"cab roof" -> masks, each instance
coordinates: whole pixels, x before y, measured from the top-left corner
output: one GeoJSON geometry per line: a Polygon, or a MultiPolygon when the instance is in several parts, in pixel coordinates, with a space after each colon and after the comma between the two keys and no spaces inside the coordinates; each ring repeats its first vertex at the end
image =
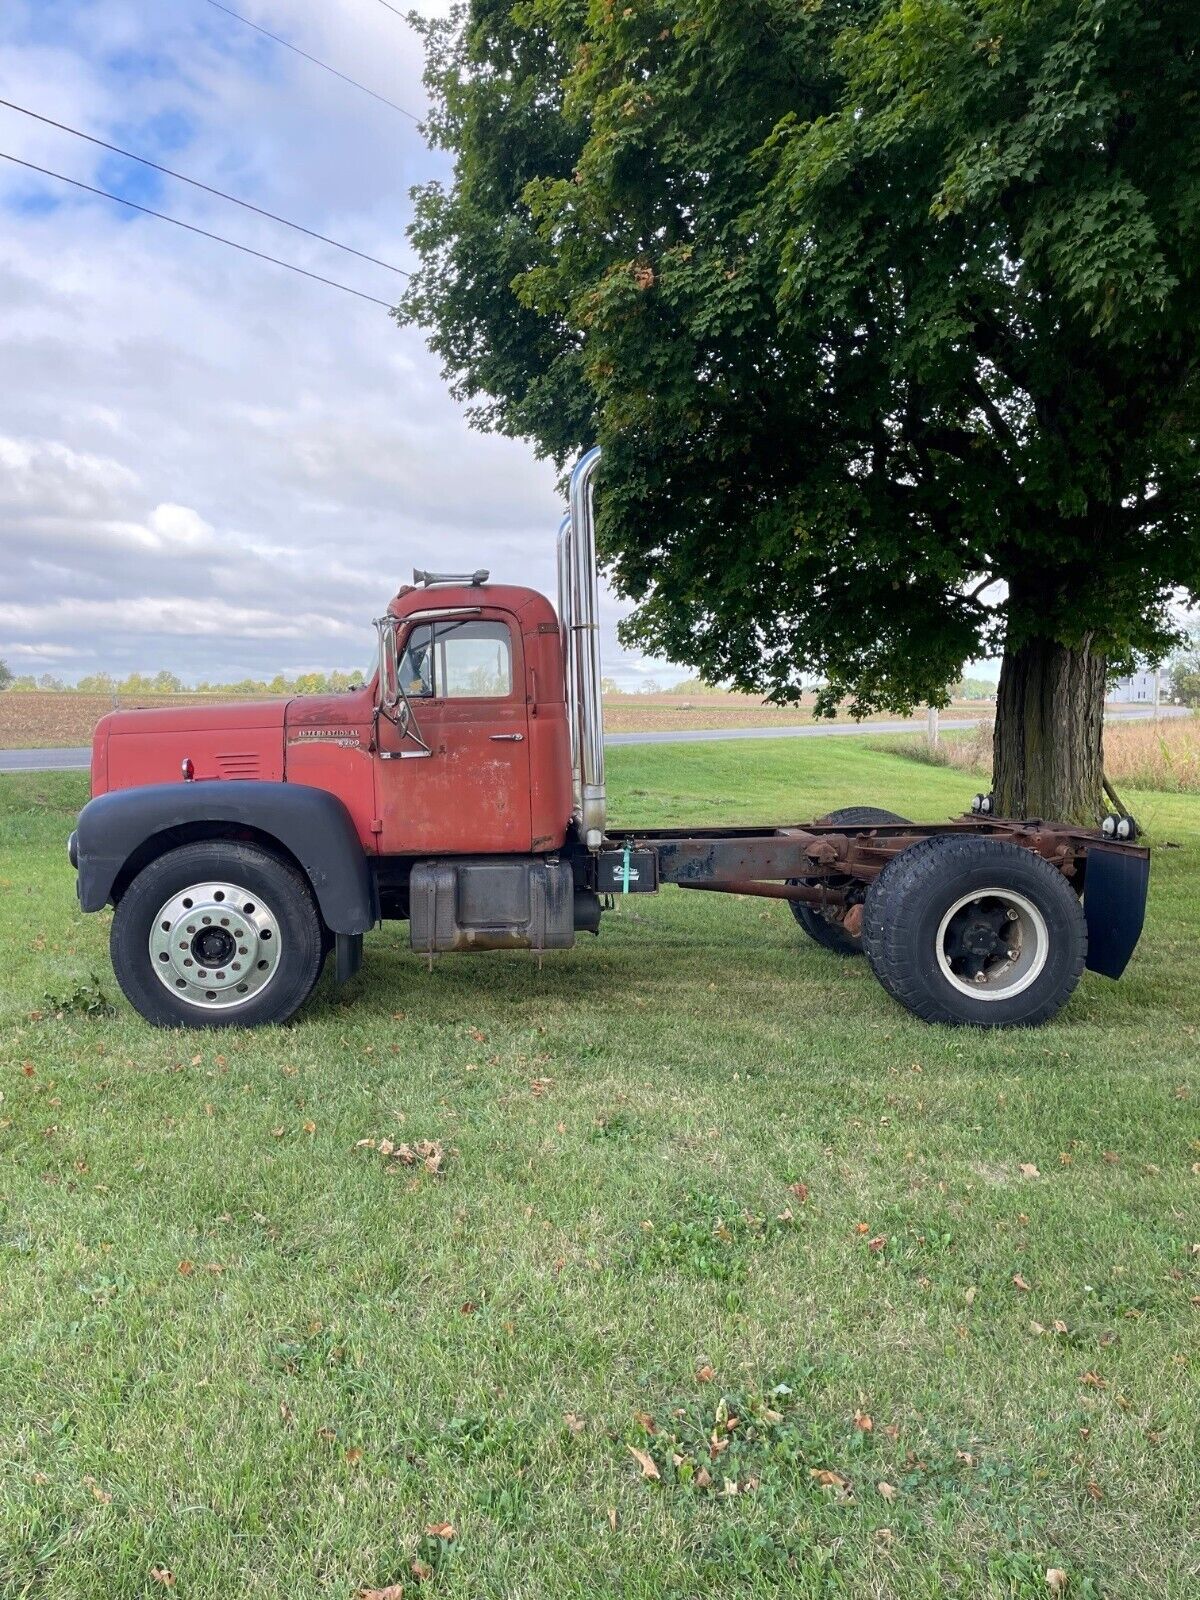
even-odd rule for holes
{"type": "Polygon", "coordinates": [[[415,614],[472,608],[499,609],[515,615],[519,620],[523,631],[547,623],[557,624],[557,615],[549,600],[538,591],[515,585],[488,583],[476,585],[466,583],[440,584],[429,586],[403,585],[388,605],[388,613],[400,620],[415,614]]]}

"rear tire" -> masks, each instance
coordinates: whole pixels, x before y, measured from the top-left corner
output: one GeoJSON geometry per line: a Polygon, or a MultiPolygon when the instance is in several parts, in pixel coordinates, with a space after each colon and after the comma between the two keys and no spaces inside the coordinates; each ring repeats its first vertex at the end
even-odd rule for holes
{"type": "MultiPolygon", "coordinates": [[[[838,919],[812,906],[793,901],[789,905],[795,920],[814,942],[833,953],[846,956],[862,955],[863,946],[861,937],[850,934],[838,919]]],[[[910,820],[880,808],[863,806],[843,808],[817,820],[823,822],[855,827],[904,822],[910,820]]],[[[790,885],[822,881],[793,879],[788,881],[790,885]]]]}
{"type": "Polygon", "coordinates": [[[1039,1025],[1055,1016],[1069,1000],[1084,970],[1087,944],[1086,925],[1080,900],[1062,874],[1034,852],[1012,842],[944,833],[921,841],[892,858],[869,888],[864,909],[863,942],[871,967],[887,992],[914,1014],[929,1022],[996,1028],[1039,1025]]]}
{"type": "Polygon", "coordinates": [[[184,845],[153,860],[134,878],[117,905],[111,929],[110,950],[114,972],[125,996],[144,1019],[157,1027],[248,1027],[287,1021],[308,998],[324,962],[323,926],[307,880],[288,862],[258,846],[220,839],[184,845]]]}

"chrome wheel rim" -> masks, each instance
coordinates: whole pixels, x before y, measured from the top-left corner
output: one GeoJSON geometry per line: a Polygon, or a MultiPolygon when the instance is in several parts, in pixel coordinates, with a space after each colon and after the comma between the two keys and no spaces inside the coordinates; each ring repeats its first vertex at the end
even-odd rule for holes
{"type": "Polygon", "coordinates": [[[248,1003],[264,991],[277,972],[283,949],[277,917],[256,893],[226,882],[203,882],[182,889],[165,902],[152,922],[148,945],[151,965],[163,986],[180,1001],[202,1010],[232,1009],[248,1003]]]}
{"type": "Polygon", "coordinates": [[[942,976],[958,991],[980,1001],[994,1001],[1012,998],[1032,985],[1045,967],[1049,952],[1049,936],[1045,918],[1036,905],[1024,895],[1007,888],[991,887],[973,891],[957,899],[943,915],[937,932],[936,957],[942,976]]]}

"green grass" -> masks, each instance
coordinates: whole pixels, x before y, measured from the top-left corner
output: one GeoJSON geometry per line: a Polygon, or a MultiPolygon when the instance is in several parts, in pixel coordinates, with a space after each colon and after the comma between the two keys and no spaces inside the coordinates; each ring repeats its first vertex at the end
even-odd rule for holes
{"type": "MultiPolygon", "coordinates": [[[[325,981],[297,1025],[274,1033],[157,1033],[116,998],[106,959],[107,916],[79,917],[62,841],[85,790],[78,777],[36,775],[0,783],[0,1594],[70,1600],[265,1596],[320,1600],[395,1583],[432,1597],[1045,1596],[1048,1567],[1068,1572],[1067,1596],[1183,1596],[1197,1592],[1197,1306],[1200,1284],[1198,986],[1200,800],[1139,796],[1155,849],[1150,926],[1121,984],[1088,976],[1059,1023],[1037,1033],[982,1035],[921,1027],[888,1001],[862,961],[839,961],[806,942],[782,905],[671,892],[632,899],[575,951],[537,963],[519,954],[444,959],[429,974],[394,926],[369,939],[365,971],[345,993],[325,981]],[[355,1146],[365,1138],[443,1144],[441,1176],[355,1146]],[[630,1445],[661,1474],[646,1479],[630,1445]]],[[[836,804],[872,801],[931,818],[963,809],[964,777],[832,740],[617,750],[611,758],[615,815],[648,823],[802,819],[836,804]]]]}

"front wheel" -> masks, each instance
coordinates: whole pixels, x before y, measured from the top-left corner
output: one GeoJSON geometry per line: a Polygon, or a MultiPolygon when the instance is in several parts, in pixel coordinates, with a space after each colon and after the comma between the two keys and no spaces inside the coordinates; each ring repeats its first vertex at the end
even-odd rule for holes
{"type": "Polygon", "coordinates": [[[115,912],[109,941],[113,967],[124,994],[144,1019],[157,1026],[216,1027],[284,1022],[304,1003],[318,978],[325,954],[321,921],[307,882],[291,864],[255,845],[217,839],[186,845],[159,856],[141,871],[122,895],[115,912]]]}
{"type": "Polygon", "coordinates": [[[1037,854],[1019,845],[996,839],[945,834],[927,838],[896,855],[872,882],[864,904],[863,943],[874,973],[892,997],[925,1021],[986,1027],[1034,1026],[1053,1018],[1069,1000],[1084,970],[1087,944],[1086,926],[1080,900],[1061,873],[1037,854]]]}
{"type": "MultiPolygon", "coordinates": [[[[790,907],[795,920],[814,942],[823,948],[839,955],[860,955],[864,952],[861,936],[849,932],[836,914],[802,902],[790,901],[790,907]]],[[[850,827],[868,827],[881,824],[903,823],[909,820],[882,808],[860,806],[841,808],[817,820],[822,822],[850,827]]],[[[788,884],[817,883],[823,880],[809,880],[791,879],[788,884]]]]}

